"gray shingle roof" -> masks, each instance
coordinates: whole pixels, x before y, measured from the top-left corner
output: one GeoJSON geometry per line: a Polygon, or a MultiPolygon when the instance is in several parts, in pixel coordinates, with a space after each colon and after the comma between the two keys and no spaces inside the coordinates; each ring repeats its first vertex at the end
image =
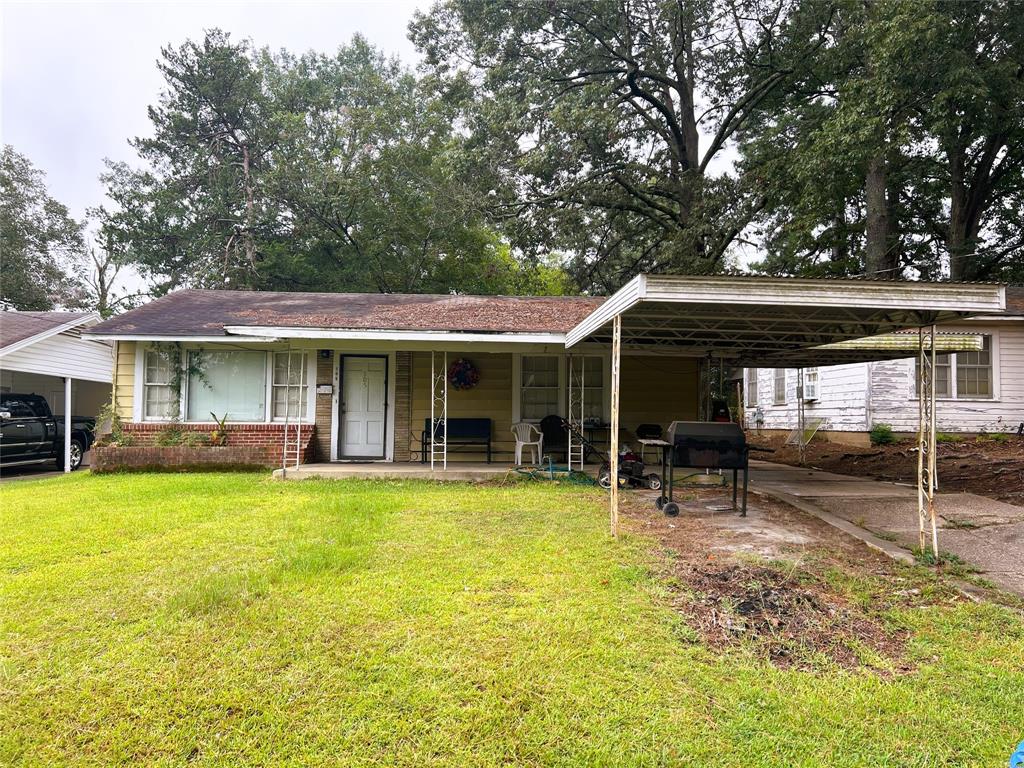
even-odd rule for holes
{"type": "Polygon", "coordinates": [[[564,333],[572,328],[605,300],[592,297],[528,297],[397,294],[266,292],[207,290],[178,291],[90,328],[90,333],[117,335],[165,335],[179,337],[225,335],[224,326],[274,326],[327,329],[432,330],[507,333],[564,333]]]}
{"type": "Polygon", "coordinates": [[[92,313],[86,312],[15,311],[0,312],[0,349],[2,349],[36,335],[63,325],[77,319],[85,318],[92,313]]]}

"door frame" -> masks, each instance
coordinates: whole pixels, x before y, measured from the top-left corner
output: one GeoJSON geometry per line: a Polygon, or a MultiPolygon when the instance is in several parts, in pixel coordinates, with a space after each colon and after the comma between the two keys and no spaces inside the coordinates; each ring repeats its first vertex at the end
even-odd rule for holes
{"type": "Polygon", "coordinates": [[[394,431],[393,409],[391,405],[395,399],[394,378],[391,374],[394,366],[394,353],[348,353],[343,350],[336,350],[337,362],[333,367],[334,387],[331,450],[331,461],[340,462],[385,462],[393,460],[394,431]],[[341,402],[342,398],[343,374],[344,361],[346,357],[383,359],[385,364],[385,394],[384,409],[385,427],[383,451],[382,455],[372,456],[344,456],[340,454],[343,435],[341,402]]]}

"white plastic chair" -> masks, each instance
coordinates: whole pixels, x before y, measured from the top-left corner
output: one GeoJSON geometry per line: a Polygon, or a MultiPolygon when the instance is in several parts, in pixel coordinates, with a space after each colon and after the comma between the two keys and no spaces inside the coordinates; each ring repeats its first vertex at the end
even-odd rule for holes
{"type": "Polygon", "coordinates": [[[522,452],[524,447],[529,447],[532,457],[535,448],[536,452],[536,465],[540,464],[542,453],[543,434],[536,426],[530,423],[522,422],[512,425],[511,430],[516,439],[515,448],[515,465],[522,465],[522,452]]]}

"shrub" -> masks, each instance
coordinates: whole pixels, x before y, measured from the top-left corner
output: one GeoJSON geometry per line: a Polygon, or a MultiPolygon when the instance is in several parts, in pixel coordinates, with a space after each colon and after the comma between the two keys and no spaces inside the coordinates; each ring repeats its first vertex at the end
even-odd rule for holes
{"type": "Polygon", "coordinates": [[[936,443],[956,443],[964,441],[964,437],[958,434],[942,432],[936,432],[936,443]]]}
{"type": "Polygon", "coordinates": [[[871,444],[875,446],[892,444],[896,442],[896,438],[893,432],[891,425],[884,423],[873,424],[869,433],[869,437],[871,444]]]}
{"type": "Polygon", "coordinates": [[[162,447],[169,447],[182,445],[186,438],[186,434],[179,423],[171,422],[157,433],[155,440],[155,444],[162,447]]]}

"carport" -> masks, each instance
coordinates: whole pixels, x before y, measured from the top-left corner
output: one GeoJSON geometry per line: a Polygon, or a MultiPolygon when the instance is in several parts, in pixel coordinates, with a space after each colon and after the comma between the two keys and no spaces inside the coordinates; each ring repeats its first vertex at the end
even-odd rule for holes
{"type": "Polygon", "coordinates": [[[70,472],[71,432],[72,409],[79,409],[78,415],[95,417],[102,405],[110,399],[112,376],[112,350],[109,342],[82,338],[80,331],[99,322],[100,315],[90,312],[0,311],[0,387],[2,391],[43,395],[56,415],[64,417],[64,469],[70,472]]]}
{"type": "MultiPolygon", "coordinates": [[[[750,276],[698,276],[638,275],[566,335],[567,349],[586,341],[611,347],[611,476],[616,477],[618,465],[620,366],[622,349],[644,350],[651,354],[699,356],[705,363],[743,367],[799,368],[917,356],[919,425],[918,438],[918,514],[922,550],[925,544],[926,526],[931,525],[932,548],[938,553],[933,497],[935,486],[934,358],[937,351],[978,348],[979,339],[961,334],[945,337],[936,333],[935,325],[1005,310],[1005,287],[995,284],[906,282],[846,279],[771,278],[750,276]],[[908,329],[916,329],[908,343],[908,329]]],[[[618,487],[613,482],[610,495],[611,532],[618,535],[618,487]]]]}

